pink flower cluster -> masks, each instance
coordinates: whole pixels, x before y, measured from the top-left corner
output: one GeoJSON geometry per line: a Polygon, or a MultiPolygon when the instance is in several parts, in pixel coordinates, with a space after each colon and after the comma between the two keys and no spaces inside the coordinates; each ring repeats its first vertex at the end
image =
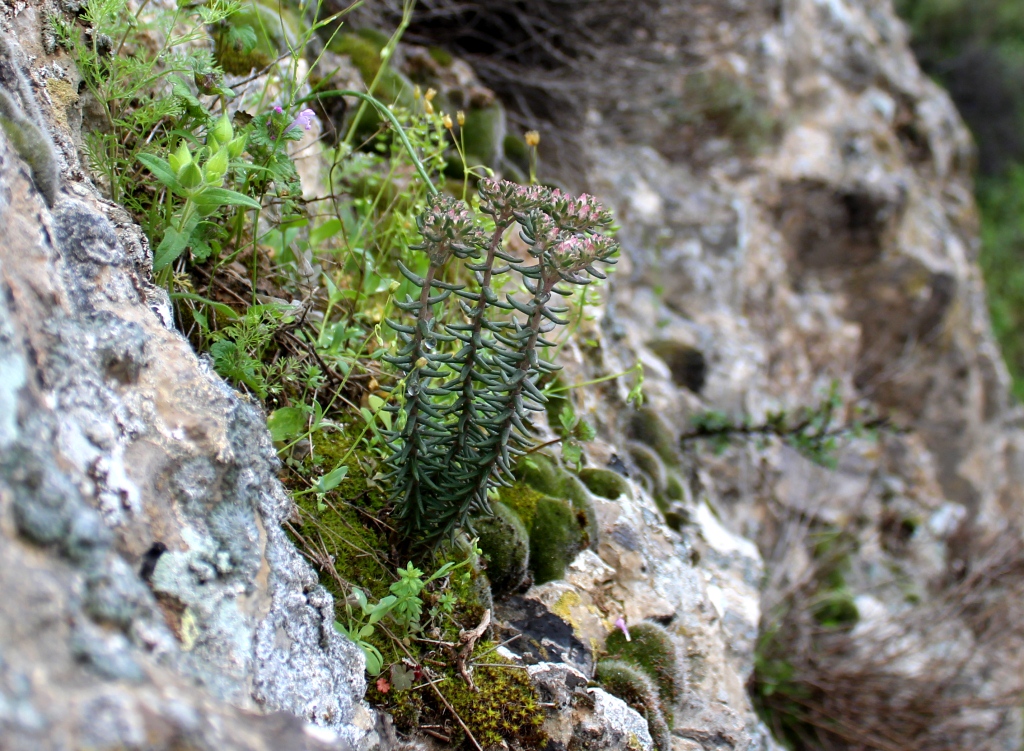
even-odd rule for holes
{"type": "Polygon", "coordinates": [[[418,221],[420,231],[426,241],[422,247],[428,254],[433,265],[443,265],[453,252],[461,257],[466,257],[475,254],[482,238],[469,208],[465,203],[450,196],[440,194],[431,198],[427,208],[418,221]]]}

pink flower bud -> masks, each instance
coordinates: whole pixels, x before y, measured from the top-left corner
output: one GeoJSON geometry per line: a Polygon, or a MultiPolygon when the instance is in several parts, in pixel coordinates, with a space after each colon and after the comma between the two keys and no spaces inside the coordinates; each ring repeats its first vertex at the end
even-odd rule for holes
{"type": "Polygon", "coordinates": [[[619,617],[615,622],[615,627],[621,630],[623,633],[627,642],[632,641],[627,627],[626,622],[624,617],[619,617]]]}

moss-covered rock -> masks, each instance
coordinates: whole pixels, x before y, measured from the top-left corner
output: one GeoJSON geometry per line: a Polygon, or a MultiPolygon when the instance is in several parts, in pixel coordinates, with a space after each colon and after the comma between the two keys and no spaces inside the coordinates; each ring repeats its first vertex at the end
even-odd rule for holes
{"type": "MultiPolygon", "coordinates": [[[[365,30],[358,33],[345,33],[336,35],[329,43],[328,48],[334,53],[348,56],[368,87],[375,80],[374,96],[386,104],[392,104],[411,109],[415,104],[413,84],[406,76],[389,65],[382,67],[381,52],[388,39],[365,30]]],[[[356,127],[357,133],[364,135],[376,130],[382,118],[372,106],[364,106],[356,127]]]]}
{"type": "Polygon", "coordinates": [[[567,500],[543,496],[537,501],[533,522],[530,528],[530,568],[533,573],[535,583],[539,584],[563,578],[567,566],[586,546],[585,532],[586,526],[586,516],[575,509],[567,500]]]}
{"type": "Polygon", "coordinates": [[[491,503],[492,515],[475,518],[472,522],[473,531],[478,537],[478,544],[483,553],[487,576],[490,582],[492,594],[499,597],[514,591],[525,581],[528,571],[530,542],[527,529],[517,514],[500,501],[491,503]]]}
{"type": "Polygon", "coordinates": [[[520,459],[515,470],[516,477],[524,483],[539,492],[547,495],[556,496],[561,492],[562,481],[565,473],[559,466],[556,460],[551,457],[541,453],[534,453],[520,459]]]}
{"type": "Polygon", "coordinates": [[[651,447],[665,463],[672,467],[678,465],[680,457],[675,433],[655,411],[649,408],[642,408],[631,416],[629,424],[629,432],[632,438],[651,447]]]}
{"type": "Polygon", "coordinates": [[[234,75],[246,75],[254,69],[263,68],[291,49],[298,50],[302,39],[302,21],[294,9],[285,4],[267,3],[257,0],[248,0],[214,33],[215,57],[225,72],[234,75]]]}
{"type": "Polygon", "coordinates": [[[577,513],[577,518],[581,523],[585,520],[584,532],[585,536],[585,547],[595,548],[600,544],[598,519],[591,495],[581,480],[571,473],[565,472],[559,487],[558,495],[567,499],[577,513]]]}
{"type": "MultiPolygon", "coordinates": [[[[606,639],[606,649],[610,658],[627,662],[639,668],[652,679],[657,687],[664,708],[671,707],[678,699],[683,689],[684,675],[679,662],[676,646],[667,630],[657,624],[649,622],[642,622],[629,628],[630,639],[627,641],[624,633],[616,629],[606,639]]],[[[665,712],[667,720],[671,720],[669,712],[665,712]]]]}
{"type": "Polygon", "coordinates": [[[604,660],[598,664],[595,679],[605,690],[621,699],[647,720],[649,730],[658,751],[671,751],[671,735],[663,714],[657,690],[651,680],[640,670],[625,662],[618,660],[604,660]]]}
{"type": "Polygon", "coordinates": [[[499,494],[502,503],[514,511],[528,530],[532,525],[536,511],[537,503],[545,494],[523,482],[517,482],[511,486],[500,489],[499,494]]]}
{"type": "Polygon", "coordinates": [[[615,500],[624,495],[632,499],[632,491],[626,479],[615,471],[608,469],[588,467],[580,471],[579,477],[590,491],[599,497],[615,500]]]}

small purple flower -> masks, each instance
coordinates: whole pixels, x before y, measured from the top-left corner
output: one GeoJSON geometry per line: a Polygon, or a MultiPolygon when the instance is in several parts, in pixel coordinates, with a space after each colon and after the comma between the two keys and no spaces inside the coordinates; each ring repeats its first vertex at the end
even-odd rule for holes
{"type": "Polygon", "coordinates": [[[278,105],[273,107],[273,111],[277,114],[282,114],[283,110],[281,106],[278,105]]]}
{"type": "Polygon", "coordinates": [[[308,108],[301,111],[298,115],[285,129],[286,132],[294,128],[300,127],[307,131],[311,129],[313,120],[316,114],[314,110],[308,108]]]}
{"type": "Polygon", "coordinates": [[[621,630],[623,633],[627,642],[632,641],[627,627],[626,622],[624,617],[619,617],[615,622],[615,627],[621,630]]]}

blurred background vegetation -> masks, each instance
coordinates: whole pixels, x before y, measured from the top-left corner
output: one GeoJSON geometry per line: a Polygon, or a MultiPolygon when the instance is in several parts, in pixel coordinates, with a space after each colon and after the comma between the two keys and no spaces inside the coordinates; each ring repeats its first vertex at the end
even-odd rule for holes
{"type": "Polygon", "coordinates": [[[1013,378],[1015,395],[1024,401],[1024,2],[1020,0],[896,0],[897,9],[911,26],[913,47],[925,71],[946,87],[974,135],[979,150],[976,192],[981,213],[983,247],[980,261],[985,276],[994,328],[1013,378]]]}

